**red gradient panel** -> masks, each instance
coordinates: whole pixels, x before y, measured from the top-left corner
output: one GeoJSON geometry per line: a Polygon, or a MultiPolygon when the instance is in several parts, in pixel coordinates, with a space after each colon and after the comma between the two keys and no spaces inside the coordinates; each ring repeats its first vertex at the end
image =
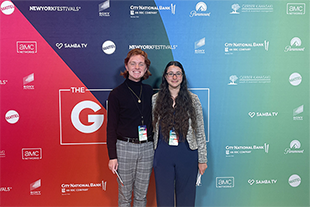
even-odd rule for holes
{"type": "MultiPolygon", "coordinates": [[[[50,46],[32,26],[16,7],[12,15],[6,15],[0,12],[1,28],[1,67],[0,80],[6,84],[1,84],[1,142],[0,149],[2,157],[0,158],[1,172],[1,186],[8,191],[1,192],[0,206],[117,206],[117,188],[116,177],[107,169],[108,159],[106,146],[104,143],[106,139],[106,111],[99,101],[90,92],[80,93],[72,93],[71,86],[85,88],[83,84],[50,46]],[[83,105],[76,121],[87,127],[95,123],[89,117],[103,117],[103,122],[98,129],[89,129],[93,133],[84,133],[78,130],[72,123],[71,115],[74,107],[85,100],[100,109],[95,111],[91,106],[83,105]],[[6,119],[6,113],[11,110],[16,112],[19,119],[14,123],[9,123],[6,119]],[[64,142],[89,143],[101,142],[100,144],[60,145],[61,134],[64,142]],[[61,88],[70,90],[65,92],[60,92],[61,88]]],[[[11,115],[7,120],[13,120],[11,115]]]]}

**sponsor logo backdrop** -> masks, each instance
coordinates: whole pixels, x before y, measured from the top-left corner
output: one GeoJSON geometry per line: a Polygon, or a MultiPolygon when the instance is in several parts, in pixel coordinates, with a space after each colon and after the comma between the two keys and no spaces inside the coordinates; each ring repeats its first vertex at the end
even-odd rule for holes
{"type": "MultiPolygon", "coordinates": [[[[195,1],[191,0],[173,1],[140,1],[103,0],[99,1],[1,1],[0,19],[1,23],[0,121],[0,162],[1,166],[0,195],[0,206],[117,206],[117,178],[107,169],[106,128],[108,109],[106,103],[109,92],[124,80],[118,73],[124,70],[123,62],[128,50],[135,48],[145,49],[152,63],[150,69],[153,75],[145,82],[158,89],[165,65],[172,60],[178,60],[184,65],[191,90],[199,96],[203,106],[208,148],[208,169],[202,177],[202,185],[197,187],[196,206],[309,206],[309,23],[309,1],[195,1]]],[[[152,175],[148,195],[148,206],[156,206],[154,177],[152,175]]]]}

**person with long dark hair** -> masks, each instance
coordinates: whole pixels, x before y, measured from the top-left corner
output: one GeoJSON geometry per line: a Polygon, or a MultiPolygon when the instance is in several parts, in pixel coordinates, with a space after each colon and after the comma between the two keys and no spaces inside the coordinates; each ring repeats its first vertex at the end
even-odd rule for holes
{"type": "Polygon", "coordinates": [[[185,72],[181,63],[176,61],[172,61],[167,64],[163,74],[159,92],[153,95],[152,99],[153,113],[154,145],[155,150],[153,167],[155,176],[157,205],[160,206],[195,206],[196,182],[198,171],[202,176],[207,168],[207,151],[202,108],[198,96],[188,90],[185,72]]]}
{"type": "Polygon", "coordinates": [[[126,78],[122,84],[112,90],[108,98],[108,112],[107,135],[107,143],[109,158],[108,168],[114,173],[119,175],[118,180],[118,205],[129,207],[131,204],[133,194],[133,206],[137,206],[141,207],[146,206],[146,198],[150,176],[152,171],[154,151],[153,147],[152,124],[152,109],[151,100],[153,93],[152,86],[142,83],[142,80],[147,79],[151,74],[149,70],[150,64],[147,53],[142,50],[137,48],[129,51],[124,61],[126,70],[120,74],[126,78]]]}

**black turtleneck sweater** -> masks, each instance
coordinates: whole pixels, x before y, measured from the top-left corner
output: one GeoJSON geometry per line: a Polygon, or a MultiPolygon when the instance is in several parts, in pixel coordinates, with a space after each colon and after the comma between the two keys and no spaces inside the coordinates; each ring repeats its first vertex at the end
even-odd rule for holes
{"type": "Polygon", "coordinates": [[[138,126],[142,124],[142,120],[141,116],[143,116],[144,124],[147,128],[148,139],[149,141],[153,140],[152,133],[152,104],[151,99],[153,94],[153,90],[150,85],[142,84],[142,81],[136,82],[126,79],[123,83],[111,91],[108,98],[108,112],[107,135],[107,143],[109,158],[112,159],[117,159],[116,144],[117,136],[132,138],[138,138],[138,126]],[[138,103],[138,99],[129,88],[130,87],[139,98],[141,87],[142,87],[141,103],[138,103]]]}

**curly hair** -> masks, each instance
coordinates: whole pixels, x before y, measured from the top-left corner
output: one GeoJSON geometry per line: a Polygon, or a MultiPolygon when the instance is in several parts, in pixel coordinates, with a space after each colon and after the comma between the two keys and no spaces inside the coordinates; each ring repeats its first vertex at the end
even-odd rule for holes
{"type": "MultiPolygon", "coordinates": [[[[133,56],[138,55],[142,55],[140,56],[144,57],[147,70],[142,78],[144,80],[148,79],[148,77],[152,75],[149,69],[151,62],[148,58],[148,57],[147,53],[139,48],[135,48],[128,52],[127,56],[124,61],[124,64],[127,65],[129,61],[129,59],[133,56]]],[[[127,70],[124,71],[119,74],[125,78],[127,78],[129,74],[127,70]]]]}
{"type": "Polygon", "coordinates": [[[189,126],[189,117],[191,120],[191,124],[192,128],[196,131],[197,127],[197,123],[196,118],[195,111],[191,97],[191,96],[188,90],[186,77],[185,72],[181,63],[177,61],[172,61],[167,64],[162,77],[162,82],[160,86],[160,91],[158,92],[158,96],[156,100],[156,104],[154,110],[154,115],[153,124],[154,128],[158,120],[161,127],[161,131],[164,137],[164,140],[168,142],[170,130],[174,127],[176,133],[179,138],[184,137],[179,141],[184,141],[186,137],[189,126]],[[173,100],[171,96],[168,83],[166,79],[166,75],[168,68],[172,65],[179,67],[182,71],[183,75],[183,79],[180,85],[180,89],[177,96],[175,100],[175,105],[173,108],[173,100]]]}

